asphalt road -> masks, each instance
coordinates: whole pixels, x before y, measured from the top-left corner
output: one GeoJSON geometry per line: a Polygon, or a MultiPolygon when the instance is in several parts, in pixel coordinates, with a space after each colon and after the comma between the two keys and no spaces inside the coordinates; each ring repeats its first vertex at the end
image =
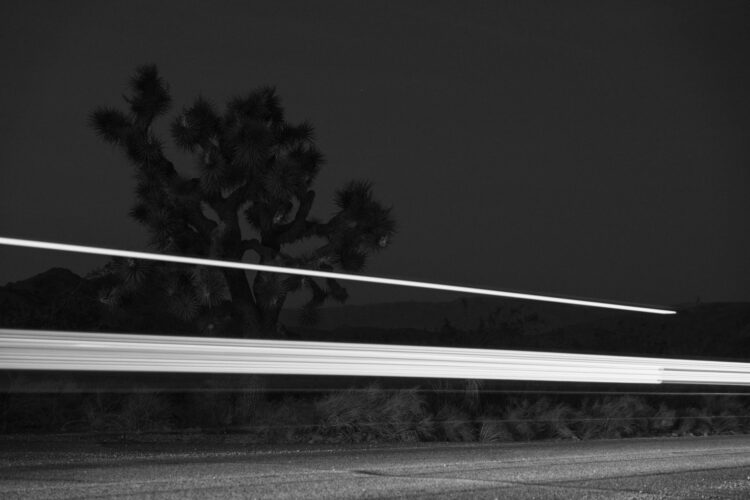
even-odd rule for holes
{"type": "Polygon", "coordinates": [[[266,448],[236,443],[160,443],[144,444],[0,440],[0,498],[292,498],[372,498],[395,497],[424,498],[555,498],[572,499],[595,498],[639,499],[664,498],[750,498],[750,436],[721,436],[702,438],[638,439],[610,441],[491,444],[438,444],[392,447],[344,447],[266,448]]]}

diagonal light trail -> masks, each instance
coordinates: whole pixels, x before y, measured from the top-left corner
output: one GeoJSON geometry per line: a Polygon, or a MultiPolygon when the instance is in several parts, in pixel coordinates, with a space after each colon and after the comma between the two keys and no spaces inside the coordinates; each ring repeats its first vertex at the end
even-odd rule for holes
{"type": "Polygon", "coordinates": [[[528,300],[629,311],[657,314],[676,314],[674,310],[660,308],[620,304],[591,300],[575,299],[543,295],[496,290],[445,284],[332,272],[230,261],[133,251],[31,240],[4,237],[0,237],[0,245],[70,252],[138,259],[151,260],[198,265],[306,276],[419,288],[528,300]]]}
{"type": "Polygon", "coordinates": [[[725,362],[523,351],[371,344],[213,338],[124,334],[0,329],[0,369],[143,372],[321,375],[543,381],[566,382],[597,382],[639,384],[681,384],[750,385],[750,363],[725,362]]]}

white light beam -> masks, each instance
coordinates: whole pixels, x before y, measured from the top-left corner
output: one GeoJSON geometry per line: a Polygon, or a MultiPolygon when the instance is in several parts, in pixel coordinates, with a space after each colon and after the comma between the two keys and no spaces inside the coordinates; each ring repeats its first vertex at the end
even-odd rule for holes
{"type": "Polygon", "coordinates": [[[643,384],[701,384],[750,386],[750,363],[707,361],[544,352],[394,345],[195,337],[0,329],[0,369],[88,371],[321,375],[547,381],[556,382],[597,382],[643,384]]]}
{"type": "Polygon", "coordinates": [[[528,300],[620,310],[657,314],[676,314],[676,311],[660,308],[617,304],[591,300],[573,299],[543,295],[513,292],[443,284],[399,279],[347,274],[343,273],[265,265],[240,262],[150,253],[106,248],[39,241],[4,237],[0,237],[0,245],[41,249],[129,258],[170,262],[286,274],[325,278],[428,289],[528,300]]]}

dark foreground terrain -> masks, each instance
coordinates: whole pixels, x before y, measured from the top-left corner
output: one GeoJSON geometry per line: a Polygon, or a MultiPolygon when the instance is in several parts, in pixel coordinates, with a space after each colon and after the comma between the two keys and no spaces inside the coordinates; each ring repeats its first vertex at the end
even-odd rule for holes
{"type": "Polygon", "coordinates": [[[253,448],[237,443],[97,443],[84,440],[49,442],[36,437],[34,442],[5,438],[0,443],[0,498],[113,498],[136,497],[161,498],[347,498],[368,497],[483,498],[750,498],[750,436],[716,436],[700,438],[667,438],[511,444],[438,444],[392,447],[355,447],[253,448]]]}

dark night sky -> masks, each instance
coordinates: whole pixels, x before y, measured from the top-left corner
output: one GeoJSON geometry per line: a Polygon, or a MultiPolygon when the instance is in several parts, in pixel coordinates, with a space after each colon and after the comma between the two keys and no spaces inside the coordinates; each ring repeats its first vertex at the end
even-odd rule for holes
{"type": "MultiPolygon", "coordinates": [[[[200,92],[221,104],[227,98],[266,83],[277,84],[291,120],[311,119],[328,162],[318,179],[317,216],[330,215],[332,191],[353,177],[373,180],[379,199],[394,206],[400,231],[391,248],[369,262],[373,274],[635,302],[667,304],[695,300],[750,300],[750,198],[750,5],[746,2],[435,2],[383,2],[370,0],[358,2],[113,2],[5,2],[0,28],[0,51],[6,68],[0,93],[0,234],[11,236],[146,250],[146,231],[125,216],[133,201],[131,169],[119,152],[100,142],[86,126],[87,114],[98,104],[117,104],[135,65],[155,61],[172,88],[176,111],[200,92]]],[[[52,266],[66,266],[83,273],[104,260],[37,251],[0,249],[0,283],[24,278],[52,266]]],[[[356,286],[351,302],[452,297],[376,286],[356,286]]]]}

